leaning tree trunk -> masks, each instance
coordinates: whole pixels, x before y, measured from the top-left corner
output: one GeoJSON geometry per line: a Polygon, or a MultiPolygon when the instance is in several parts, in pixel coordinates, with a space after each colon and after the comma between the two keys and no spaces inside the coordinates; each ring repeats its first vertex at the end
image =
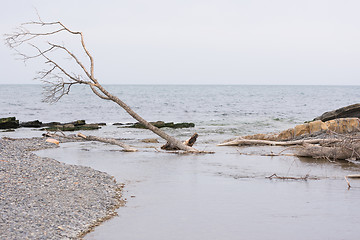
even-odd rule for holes
{"type": "Polygon", "coordinates": [[[94,60],[92,56],[85,46],[84,35],[80,32],[72,31],[60,22],[43,22],[39,16],[39,20],[25,23],[20,26],[17,31],[11,34],[6,34],[6,42],[9,47],[15,50],[18,55],[25,61],[38,58],[45,58],[45,64],[48,68],[38,72],[38,77],[35,78],[51,85],[47,90],[47,100],[55,102],[65,95],[69,93],[72,86],[78,84],[83,84],[88,85],[95,94],[99,97],[106,100],[110,100],[116,103],[124,109],[129,114],[147,128],[165,140],[171,145],[178,149],[191,152],[199,152],[198,150],[186,145],[180,141],[162,131],[145,120],[136,113],[127,105],[117,97],[110,93],[100,85],[94,75],[94,60]],[[77,56],[62,44],[54,43],[48,40],[44,42],[46,47],[42,47],[44,43],[40,44],[33,43],[34,40],[53,36],[61,32],[65,32],[71,35],[76,35],[80,36],[80,40],[84,54],[88,57],[90,64],[90,69],[83,64],[77,56]],[[71,72],[64,67],[59,60],[57,55],[52,55],[56,49],[57,53],[61,53],[73,60],[81,73],[75,73],[71,72]],[[36,51],[36,54],[27,54],[18,48],[26,43],[36,51]],[[24,26],[45,27],[42,33],[37,30],[29,30],[24,26]],[[49,27],[55,28],[48,31],[49,27]]]}
{"type": "Polygon", "coordinates": [[[115,96],[110,93],[99,84],[94,85],[105,95],[111,100],[116,103],[120,106],[130,115],[135,119],[142,124],[147,128],[159,136],[164,139],[171,145],[181,150],[193,152],[198,152],[198,150],[189,146],[186,145],[182,142],[171,136],[167,134],[144,119],[130,108],[128,105],[115,96]]]}

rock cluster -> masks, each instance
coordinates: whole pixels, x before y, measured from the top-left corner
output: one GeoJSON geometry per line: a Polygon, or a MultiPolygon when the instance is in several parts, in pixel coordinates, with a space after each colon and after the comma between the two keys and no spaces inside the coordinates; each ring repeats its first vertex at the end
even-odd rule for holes
{"type": "Polygon", "coordinates": [[[19,126],[19,121],[14,117],[10,117],[6,118],[0,118],[0,129],[7,129],[18,128],[19,126]]]}
{"type": "Polygon", "coordinates": [[[293,128],[288,129],[279,133],[265,134],[258,134],[242,137],[248,139],[267,140],[276,141],[289,140],[306,136],[311,135],[315,135],[324,132],[330,131],[342,134],[346,133],[359,132],[360,130],[360,118],[341,118],[337,119],[331,120],[325,122],[318,120],[311,122],[298,125],[293,128]]]}
{"type": "Polygon", "coordinates": [[[337,109],[336,110],[323,113],[322,115],[314,119],[315,120],[327,121],[339,118],[346,118],[355,117],[360,118],[360,104],[355,104],[351,105],[337,109]]]}
{"type": "Polygon", "coordinates": [[[31,121],[25,122],[20,122],[14,117],[10,117],[6,118],[0,118],[0,129],[12,129],[21,127],[30,128],[43,128],[40,130],[53,131],[66,131],[89,130],[95,130],[99,129],[103,125],[107,125],[104,123],[87,124],[84,120],[79,120],[72,122],[66,123],[54,122],[44,123],[38,120],[31,121]]]}
{"type": "MultiPolygon", "coordinates": [[[[185,122],[181,123],[167,122],[161,121],[158,121],[154,122],[149,122],[156,127],[161,128],[167,127],[170,128],[188,128],[195,127],[195,124],[193,123],[189,123],[185,122]]],[[[126,127],[133,128],[146,128],[143,124],[139,123],[135,123],[126,127]]]]}

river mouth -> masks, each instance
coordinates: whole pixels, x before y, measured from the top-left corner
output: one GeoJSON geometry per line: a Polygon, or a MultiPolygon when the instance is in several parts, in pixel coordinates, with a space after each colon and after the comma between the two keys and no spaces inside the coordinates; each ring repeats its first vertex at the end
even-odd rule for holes
{"type": "Polygon", "coordinates": [[[124,195],[127,202],[125,207],[118,209],[118,216],[104,223],[86,236],[85,239],[253,239],[355,239],[358,235],[360,187],[360,180],[351,180],[352,188],[348,189],[344,176],[359,172],[359,165],[346,162],[333,162],[288,156],[260,156],[264,153],[279,152],[284,148],[264,147],[251,147],[245,148],[208,146],[199,144],[198,149],[215,150],[216,154],[200,155],[181,155],[158,152],[151,148],[142,148],[136,153],[126,153],[119,151],[117,147],[94,143],[65,143],[60,148],[37,151],[38,155],[54,158],[65,163],[84,165],[113,175],[119,182],[125,182],[124,195]],[[290,180],[268,179],[272,174],[299,178],[309,175],[309,180],[290,180]]]}

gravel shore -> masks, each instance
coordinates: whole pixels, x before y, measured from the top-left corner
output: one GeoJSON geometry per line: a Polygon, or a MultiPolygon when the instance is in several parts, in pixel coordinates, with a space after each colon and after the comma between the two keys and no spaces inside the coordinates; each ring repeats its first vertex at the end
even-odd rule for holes
{"type": "Polygon", "coordinates": [[[115,209],[121,205],[120,195],[121,185],[117,184],[112,176],[106,173],[95,170],[88,167],[64,164],[52,159],[39,157],[30,151],[57,146],[52,143],[45,142],[45,138],[17,139],[1,138],[0,145],[0,239],[78,239],[97,225],[115,214],[115,209]]]}

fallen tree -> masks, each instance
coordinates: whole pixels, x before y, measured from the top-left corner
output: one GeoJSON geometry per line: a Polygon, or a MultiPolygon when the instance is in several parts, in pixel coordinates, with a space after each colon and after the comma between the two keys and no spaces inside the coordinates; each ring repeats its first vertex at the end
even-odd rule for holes
{"type": "Polygon", "coordinates": [[[128,145],[121,142],[115,139],[109,138],[105,138],[94,136],[87,136],[83,134],[79,133],[78,132],[77,136],[82,138],[88,141],[97,141],[105,143],[108,143],[113,145],[117,145],[121,147],[127,152],[135,152],[138,150],[134,148],[133,148],[128,145]]]}
{"type": "Polygon", "coordinates": [[[238,138],[233,140],[218,144],[218,146],[253,146],[258,145],[281,146],[287,147],[288,146],[292,146],[291,148],[287,148],[283,150],[278,154],[273,153],[269,156],[280,156],[283,151],[289,150],[293,151],[292,156],[304,157],[321,158],[329,159],[334,160],[360,160],[360,133],[344,134],[340,134],[330,133],[328,134],[324,134],[314,138],[295,140],[282,141],[262,140],[238,138]]]}
{"type": "MultiPolygon", "coordinates": [[[[76,135],[71,135],[59,134],[47,132],[48,133],[43,134],[44,137],[48,137],[55,138],[61,140],[66,139],[72,141],[76,141],[80,140],[85,141],[96,141],[105,143],[119,146],[123,148],[125,152],[135,152],[138,150],[116,139],[112,138],[105,138],[94,136],[89,135],[87,136],[81,133],[79,133],[76,135]]],[[[55,143],[54,141],[48,141],[51,142],[55,143]]],[[[59,144],[59,142],[58,142],[55,144],[59,144]]]]}
{"type": "Polygon", "coordinates": [[[301,145],[308,144],[331,143],[335,143],[341,141],[340,139],[314,139],[287,141],[278,141],[264,140],[246,139],[242,138],[238,138],[236,139],[231,141],[218,144],[218,146],[234,146],[255,145],[263,145],[280,146],[301,145]]]}
{"type": "Polygon", "coordinates": [[[53,22],[43,22],[40,17],[37,21],[33,21],[24,23],[11,34],[6,34],[6,44],[25,62],[31,60],[40,59],[45,60],[45,69],[39,71],[35,79],[45,83],[45,92],[46,96],[44,100],[50,102],[56,102],[70,92],[72,86],[77,85],[87,85],[95,95],[104,100],[111,101],[123,108],[127,113],[148,129],[167,141],[170,145],[177,149],[192,152],[200,152],[196,149],[187,145],[154,126],[131,109],[128,105],[105,89],[96,78],[94,72],[94,59],[85,45],[85,40],[82,32],[72,30],[59,21],[53,22]],[[71,36],[79,37],[81,47],[80,54],[76,54],[63,44],[61,39],[71,36]],[[69,68],[64,60],[66,58],[71,59],[73,65],[69,68]],[[87,59],[87,64],[83,64],[83,58],[87,59]],[[32,52],[28,53],[29,45],[32,52]],[[76,66],[78,72],[73,72],[76,66]]]}
{"type": "Polygon", "coordinates": [[[316,145],[311,144],[305,145],[297,149],[297,151],[296,156],[303,157],[321,158],[325,158],[335,160],[360,160],[360,154],[359,156],[360,150],[360,143],[356,144],[350,145],[346,146],[331,146],[331,147],[316,145]]]}

